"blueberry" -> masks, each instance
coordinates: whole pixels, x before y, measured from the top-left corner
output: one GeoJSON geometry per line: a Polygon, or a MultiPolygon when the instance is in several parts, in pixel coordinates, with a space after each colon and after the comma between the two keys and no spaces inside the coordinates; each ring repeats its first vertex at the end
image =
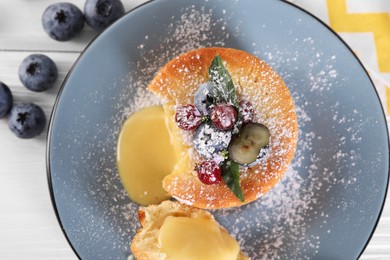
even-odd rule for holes
{"type": "Polygon", "coordinates": [[[14,134],[20,138],[25,139],[32,138],[39,135],[43,130],[45,126],[46,122],[46,118],[43,110],[37,105],[33,103],[20,103],[22,104],[17,104],[12,107],[9,118],[8,125],[10,129],[14,134]]]}
{"type": "Polygon", "coordinates": [[[90,25],[93,29],[97,31],[101,31],[107,27],[119,18],[124,14],[124,7],[121,1],[117,0],[86,0],[84,7],[84,11],[85,19],[88,25],[90,25]]]}
{"type": "Polygon", "coordinates": [[[193,139],[193,143],[199,154],[203,156],[208,159],[212,159],[222,151],[226,151],[232,136],[231,131],[223,131],[219,130],[214,127],[209,123],[204,123],[197,128],[194,134],[193,139]]]}
{"type": "Polygon", "coordinates": [[[209,114],[208,110],[211,105],[215,103],[214,94],[214,89],[216,88],[216,84],[210,81],[199,86],[199,87],[196,93],[195,92],[194,101],[195,105],[200,112],[205,115],[209,114]]]}
{"type": "Polygon", "coordinates": [[[51,5],[46,8],[42,16],[42,25],[47,34],[52,38],[58,41],[67,41],[73,38],[77,34],[81,31],[84,25],[84,18],[83,14],[79,8],[73,4],[65,2],[57,3],[51,5]]]}
{"type": "Polygon", "coordinates": [[[0,82],[0,118],[4,118],[9,112],[12,106],[13,101],[13,97],[9,87],[2,82],[0,82]]]}
{"type": "Polygon", "coordinates": [[[19,67],[19,79],[27,89],[37,92],[41,92],[53,87],[58,75],[57,68],[54,62],[48,57],[44,55],[40,54],[32,54],[25,58],[22,62],[19,67]]]}

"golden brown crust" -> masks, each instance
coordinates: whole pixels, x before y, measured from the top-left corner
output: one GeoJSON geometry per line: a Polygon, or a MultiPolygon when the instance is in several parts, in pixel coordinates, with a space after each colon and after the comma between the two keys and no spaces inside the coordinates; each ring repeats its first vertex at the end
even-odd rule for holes
{"type": "MultiPolygon", "coordinates": [[[[245,199],[245,203],[251,202],[267,192],[280,180],[291,161],[294,153],[298,136],[297,116],[292,98],[287,87],[281,78],[272,69],[268,64],[254,56],[243,51],[229,48],[204,48],[188,52],[170,61],[162,68],[147,88],[161,98],[166,112],[169,116],[170,120],[174,120],[174,112],[175,106],[193,103],[193,97],[199,85],[209,80],[208,69],[213,58],[218,54],[222,59],[232,77],[239,99],[244,99],[249,101],[254,105],[259,121],[269,128],[271,135],[269,154],[263,162],[249,169],[241,169],[241,184],[245,199]]],[[[244,204],[235,197],[225,184],[213,185],[205,185],[200,182],[193,170],[196,163],[196,158],[189,155],[184,155],[179,163],[185,166],[176,168],[173,173],[164,178],[163,187],[174,197],[180,201],[201,208],[226,208],[244,204]]],[[[181,131],[172,123],[173,133],[178,140],[182,140],[181,131]]],[[[183,143],[183,147],[187,148],[189,154],[192,148],[188,145],[183,143]]]]}

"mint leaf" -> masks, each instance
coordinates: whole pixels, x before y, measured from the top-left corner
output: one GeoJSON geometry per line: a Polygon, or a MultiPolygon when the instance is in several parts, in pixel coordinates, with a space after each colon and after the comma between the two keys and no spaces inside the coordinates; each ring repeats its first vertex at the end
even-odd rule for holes
{"type": "Polygon", "coordinates": [[[222,163],[221,167],[222,171],[222,177],[225,183],[237,198],[241,200],[244,203],[245,199],[240,186],[240,181],[239,183],[240,178],[239,165],[230,160],[226,160],[222,163]]]}
{"type": "Polygon", "coordinates": [[[216,88],[214,88],[214,95],[216,99],[217,103],[229,103],[233,105],[238,111],[239,109],[238,99],[237,98],[234,85],[231,77],[228,71],[223,64],[221,57],[217,54],[212,61],[209,68],[209,76],[210,80],[216,84],[216,88]]]}
{"type": "MultiPolygon", "coordinates": [[[[233,132],[238,133],[241,126],[241,115],[239,111],[239,104],[234,85],[230,74],[223,64],[221,57],[217,54],[212,61],[209,68],[209,80],[214,83],[215,86],[212,90],[212,95],[215,100],[213,100],[214,104],[219,103],[224,103],[233,105],[237,111],[238,115],[238,119],[235,126],[233,132]]],[[[240,178],[239,165],[229,160],[225,160],[221,166],[222,173],[222,177],[225,183],[236,197],[241,201],[244,202],[245,200],[240,184],[240,178]]],[[[224,157],[227,156],[225,153],[224,157]]]]}

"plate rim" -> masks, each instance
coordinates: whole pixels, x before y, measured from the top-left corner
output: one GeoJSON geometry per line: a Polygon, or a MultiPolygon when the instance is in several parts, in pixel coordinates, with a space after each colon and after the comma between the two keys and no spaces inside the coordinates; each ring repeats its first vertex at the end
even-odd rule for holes
{"type": "MultiPolygon", "coordinates": [[[[161,1],[159,0],[147,0],[128,11],[121,17],[102,31],[94,36],[81,52],[70,68],[61,84],[60,88],[56,96],[50,116],[47,130],[46,147],[46,171],[47,179],[51,202],[57,221],[67,242],[76,256],[80,259],[81,258],[75,247],[70,239],[62,222],[60,214],[57,207],[52,180],[52,173],[50,163],[50,152],[53,123],[54,119],[61,96],[70,76],[85,53],[90,47],[100,36],[103,32],[110,29],[115,24],[129,14],[138,9],[153,2],[161,1]]],[[[299,10],[308,15],[318,22],[336,37],[347,49],[351,53],[365,73],[378,99],[385,125],[387,140],[387,150],[390,154],[390,140],[388,124],[384,108],[377,90],[367,70],[361,61],[349,45],[342,38],[342,37],[327,24],[315,15],[302,7],[298,6],[298,5],[287,0],[273,0],[281,2],[299,10]]],[[[361,257],[371,240],[380,221],[386,201],[387,194],[389,190],[390,174],[390,155],[389,157],[389,167],[387,171],[387,176],[388,176],[382,203],[381,207],[373,228],[367,240],[361,250],[358,256],[358,260],[361,257]]]]}

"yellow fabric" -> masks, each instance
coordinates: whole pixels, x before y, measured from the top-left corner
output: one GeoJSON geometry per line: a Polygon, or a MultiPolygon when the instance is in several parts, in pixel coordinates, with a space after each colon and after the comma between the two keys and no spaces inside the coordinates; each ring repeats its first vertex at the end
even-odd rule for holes
{"type": "MultiPolygon", "coordinates": [[[[366,56],[372,55],[372,59],[377,61],[377,67],[371,68],[367,63],[363,62],[369,72],[375,72],[370,74],[374,82],[387,115],[390,115],[390,81],[389,83],[390,75],[390,14],[384,10],[381,12],[364,12],[354,13],[348,11],[348,4],[357,4],[350,1],[344,0],[326,0],[326,4],[330,27],[338,33],[369,33],[372,35],[375,45],[375,51],[370,51],[376,53],[368,53],[366,56]]],[[[364,4],[367,6],[371,3],[367,0],[364,4]]],[[[353,42],[348,42],[353,49],[353,42]]]]}
{"type": "Polygon", "coordinates": [[[346,0],[327,0],[329,20],[330,26],[337,32],[372,32],[375,41],[379,70],[382,72],[386,72],[390,73],[390,17],[388,13],[360,13],[356,14],[348,13],[347,10],[346,0]]]}

